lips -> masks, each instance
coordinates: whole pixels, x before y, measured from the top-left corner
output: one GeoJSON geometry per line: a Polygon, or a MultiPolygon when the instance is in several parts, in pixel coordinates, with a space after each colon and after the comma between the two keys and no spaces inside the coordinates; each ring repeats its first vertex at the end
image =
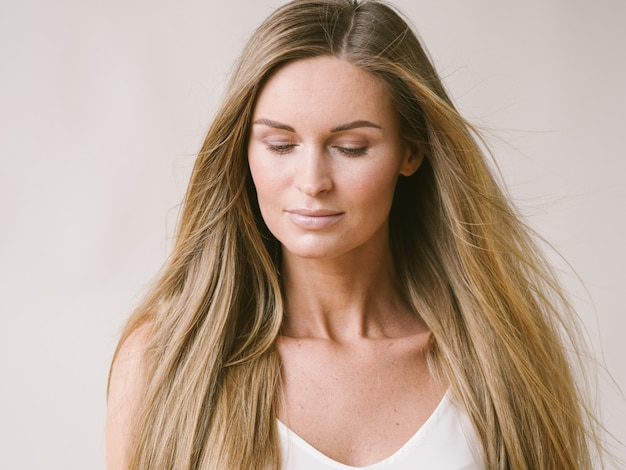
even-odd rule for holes
{"type": "Polygon", "coordinates": [[[317,210],[302,208],[288,210],[286,211],[291,221],[300,228],[307,230],[321,230],[329,227],[339,221],[345,213],[337,211],[321,209],[317,210]]]}

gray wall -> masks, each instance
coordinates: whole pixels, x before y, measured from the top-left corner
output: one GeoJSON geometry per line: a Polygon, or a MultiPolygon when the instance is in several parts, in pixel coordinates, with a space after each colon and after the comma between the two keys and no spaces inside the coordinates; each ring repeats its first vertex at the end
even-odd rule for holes
{"type": "MultiPolygon", "coordinates": [[[[0,366],[0,467],[10,469],[103,469],[103,431],[107,369],[121,324],[165,258],[185,182],[231,65],[249,32],[281,1],[259,0],[245,2],[181,1],[3,0],[0,4],[0,366]]],[[[583,282],[579,281],[563,261],[552,255],[598,353],[621,388],[626,388],[625,343],[626,232],[624,206],[626,199],[626,67],[624,58],[626,3],[618,1],[533,0],[515,3],[492,0],[405,0],[396,2],[414,22],[462,112],[486,130],[513,197],[531,223],[568,260],[583,282]]],[[[598,386],[608,428],[626,441],[626,404],[604,375],[598,386]]]]}

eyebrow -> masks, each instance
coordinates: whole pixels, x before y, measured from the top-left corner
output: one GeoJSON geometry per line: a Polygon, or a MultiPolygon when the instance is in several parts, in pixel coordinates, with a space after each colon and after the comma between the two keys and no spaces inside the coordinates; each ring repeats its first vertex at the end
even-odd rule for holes
{"type": "Polygon", "coordinates": [[[263,118],[257,120],[253,122],[254,126],[258,124],[277,129],[285,130],[291,132],[295,132],[294,128],[286,124],[281,123],[273,120],[263,118]]]}
{"type": "Polygon", "coordinates": [[[358,120],[354,121],[334,127],[330,131],[334,133],[358,128],[366,127],[378,129],[382,129],[380,126],[370,121],[364,120],[358,120]]]}
{"type": "MultiPolygon", "coordinates": [[[[382,127],[370,121],[364,120],[358,120],[339,125],[331,128],[331,132],[333,133],[365,127],[373,128],[378,129],[382,129],[382,127]]],[[[291,132],[295,132],[295,129],[289,125],[272,120],[263,118],[253,121],[253,125],[262,125],[277,129],[284,130],[291,132]]]]}

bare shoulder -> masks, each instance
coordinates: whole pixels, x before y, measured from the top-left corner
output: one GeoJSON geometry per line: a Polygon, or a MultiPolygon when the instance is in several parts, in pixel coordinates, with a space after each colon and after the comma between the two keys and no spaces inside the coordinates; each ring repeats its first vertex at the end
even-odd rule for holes
{"type": "Polygon", "coordinates": [[[115,379],[125,378],[130,375],[134,375],[137,371],[137,368],[141,368],[143,361],[143,356],[148,343],[151,338],[152,332],[152,324],[145,323],[133,331],[124,341],[120,346],[112,366],[111,373],[111,379],[110,388],[112,389],[116,381],[115,379]]]}
{"type": "Polygon", "coordinates": [[[113,363],[110,377],[107,404],[106,435],[106,452],[107,470],[126,468],[127,450],[131,437],[132,423],[139,403],[145,392],[147,372],[144,360],[144,354],[152,333],[151,324],[144,324],[131,333],[120,346],[113,363]]]}

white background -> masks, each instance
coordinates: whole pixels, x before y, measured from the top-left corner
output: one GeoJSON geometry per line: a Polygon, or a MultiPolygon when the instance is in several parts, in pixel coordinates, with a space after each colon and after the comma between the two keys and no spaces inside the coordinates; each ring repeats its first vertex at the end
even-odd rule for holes
{"type": "MultiPolygon", "coordinates": [[[[162,263],[170,246],[177,210],[194,157],[220,96],[231,66],[252,29],[281,1],[56,0],[0,0],[0,469],[102,469],[106,378],[120,326],[162,263]]],[[[621,387],[626,388],[625,300],[626,230],[624,208],[626,200],[626,1],[534,0],[513,3],[496,0],[404,0],[396,3],[412,19],[463,114],[487,130],[498,160],[515,201],[533,226],[552,243],[579,274],[588,293],[561,261],[555,260],[598,354],[621,387]]],[[[599,383],[606,424],[622,441],[626,441],[626,404],[604,374],[599,383]]]]}

